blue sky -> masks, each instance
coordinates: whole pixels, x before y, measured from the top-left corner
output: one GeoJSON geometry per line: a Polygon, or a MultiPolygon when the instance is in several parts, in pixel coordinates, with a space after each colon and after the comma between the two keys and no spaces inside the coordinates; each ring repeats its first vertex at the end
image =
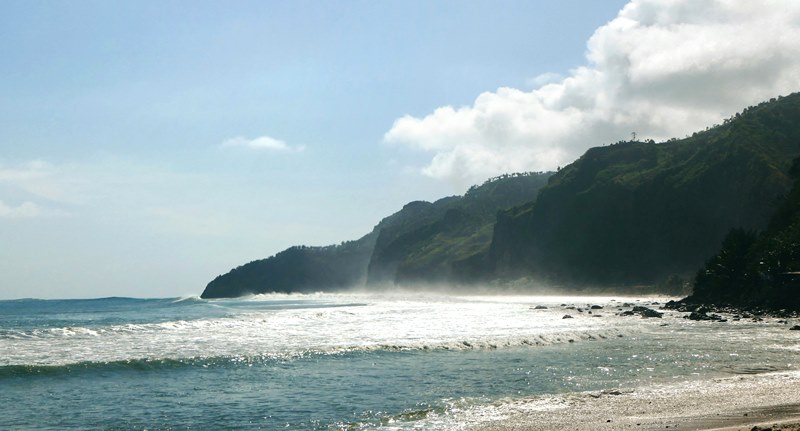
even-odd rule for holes
{"type": "Polygon", "coordinates": [[[573,1],[551,2],[521,1],[270,1],[113,2],[4,1],[0,7],[0,298],[36,297],[53,298],[115,296],[157,297],[198,294],[210,279],[250,260],[267,257],[293,244],[323,245],[357,238],[408,201],[462,193],[470,185],[502,172],[551,169],[569,163],[589,147],[627,138],[632,130],[659,140],[692,132],[763,99],[798,90],[797,7],[790,2],[738,2],[573,1]]]}

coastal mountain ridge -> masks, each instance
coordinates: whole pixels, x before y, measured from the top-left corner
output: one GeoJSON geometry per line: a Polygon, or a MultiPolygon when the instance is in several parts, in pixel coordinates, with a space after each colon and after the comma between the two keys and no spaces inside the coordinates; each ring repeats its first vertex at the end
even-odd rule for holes
{"type": "Polygon", "coordinates": [[[434,202],[413,202],[380,222],[371,232],[360,239],[328,247],[293,247],[269,258],[251,262],[214,279],[204,290],[202,297],[231,297],[250,293],[323,291],[362,286],[372,290],[395,284],[408,285],[434,283],[501,285],[515,281],[577,289],[656,285],[668,280],[689,280],[709,257],[718,252],[722,240],[731,229],[764,230],[792,188],[791,161],[800,155],[800,94],[796,93],[753,106],[715,126],[685,138],[658,143],[651,141],[628,141],[589,149],[584,155],[555,174],[543,173],[504,175],[472,188],[464,195],[444,198],[434,202]]]}
{"type": "Polygon", "coordinates": [[[329,246],[294,246],[271,257],[250,262],[217,277],[208,284],[201,296],[205,298],[232,297],[261,293],[278,292],[282,293],[338,290],[367,285],[373,286],[392,284],[398,281],[423,278],[443,280],[454,274],[453,267],[474,254],[486,253],[490,245],[496,212],[535,199],[538,190],[545,185],[551,173],[519,173],[495,177],[478,186],[473,186],[462,196],[445,197],[434,202],[416,201],[407,204],[399,211],[381,220],[370,233],[357,240],[329,246]]]}
{"type": "Polygon", "coordinates": [[[800,157],[794,160],[790,173],[796,178],[792,190],[772,217],[768,226],[763,232],[741,229],[732,229],[726,236],[718,253],[712,257],[696,275],[694,293],[683,300],[682,304],[709,304],[742,308],[756,308],[800,310],[800,157]]]}
{"type": "Polygon", "coordinates": [[[481,185],[471,187],[463,196],[446,198],[431,204],[424,202],[414,202],[408,205],[399,213],[401,220],[383,220],[368,268],[367,285],[429,283],[458,281],[465,263],[475,256],[487,253],[492,240],[493,230],[497,212],[535,199],[539,190],[546,185],[551,173],[518,173],[491,178],[481,185]]]}
{"type": "Polygon", "coordinates": [[[658,283],[671,275],[689,279],[704,262],[718,250],[720,242],[732,227],[758,231],[765,228],[771,216],[793,184],[789,171],[792,160],[800,154],[800,93],[748,108],[719,125],[685,138],[662,142],[624,142],[590,149],[577,160],[554,175],[535,201],[499,214],[489,260],[495,267],[486,269],[495,277],[513,278],[523,276],[568,286],[614,286],[658,283]]]}

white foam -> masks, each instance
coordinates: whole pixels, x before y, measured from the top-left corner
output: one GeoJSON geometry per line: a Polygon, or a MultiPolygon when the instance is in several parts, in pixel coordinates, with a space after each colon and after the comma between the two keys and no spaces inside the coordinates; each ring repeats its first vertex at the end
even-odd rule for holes
{"type": "Polygon", "coordinates": [[[800,372],[794,371],[696,381],[684,381],[668,384],[622,389],[547,395],[516,399],[503,399],[488,403],[479,403],[447,409],[443,412],[431,412],[423,419],[415,422],[398,423],[393,429],[500,431],[525,430],[531,431],[561,429],[593,431],[628,429],[709,429],[712,425],[746,423],[742,412],[768,411],[785,405],[800,404],[800,372]]]}
{"type": "MultiPolygon", "coordinates": [[[[561,308],[558,304],[566,298],[540,297],[458,297],[440,295],[398,294],[383,295],[353,294],[273,295],[253,296],[245,301],[253,304],[243,309],[229,308],[237,314],[230,317],[190,320],[179,320],[157,323],[112,325],[97,327],[75,327],[49,328],[26,332],[8,333],[0,342],[0,348],[9,354],[0,355],[0,365],[24,364],[57,365],[90,361],[112,361],[145,358],[175,358],[248,355],[295,356],[310,353],[325,353],[364,350],[488,349],[600,340],[633,334],[641,330],[641,322],[630,320],[625,324],[609,312],[595,309],[606,318],[592,318],[589,314],[561,308]],[[324,308],[275,309],[271,306],[259,310],[258,302],[269,304],[288,298],[324,304],[324,308]],[[548,304],[549,309],[533,310],[534,305],[548,304]],[[565,313],[573,314],[573,319],[561,319],[565,313]]],[[[223,300],[216,305],[227,306],[223,300]]]]}

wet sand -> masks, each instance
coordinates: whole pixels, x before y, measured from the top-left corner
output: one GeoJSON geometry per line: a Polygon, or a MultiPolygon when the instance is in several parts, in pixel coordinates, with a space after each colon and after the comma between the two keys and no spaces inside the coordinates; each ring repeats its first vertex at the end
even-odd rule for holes
{"type": "Polygon", "coordinates": [[[703,431],[800,431],[800,419],[796,419],[768,422],[756,423],[738,426],[732,426],[721,428],[715,428],[703,431]]]}
{"type": "Polygon", "coordinates": [[[695,382],[684,382],[666,386],[574,394],[514,401],[500,407],[496,413],[471,430],[490,431],[533,431],[574,430],[597,431],[632,430],[668,430],[672,431],[707,430],[727,431],[742,430],[793,430],[800,431],[800,372],[781,372],[764,375],[746,375],[695,382]]]}

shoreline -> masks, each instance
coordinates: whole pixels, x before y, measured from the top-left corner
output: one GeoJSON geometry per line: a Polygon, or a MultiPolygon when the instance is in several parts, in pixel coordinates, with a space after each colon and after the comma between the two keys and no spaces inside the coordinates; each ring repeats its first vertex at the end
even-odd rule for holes
{"type": "Polygon", "coordinates": [[[611,390],[517,400],[499,407],[481,423],[467,429],[475,431],[548,431],[561,429],[595,431],[638,430],[705,431],[800,430],[800,371],[784,371],[774,373],[716,378],[705,381],[691,381],[626,390],[611,390]]]}
{"type": "Polygon", "coordinates": [[[701,431],[800,431],[800,416],[789,419],[784,419],[773,421],[754,423],[750,423],[743,425],[729,426],[718,428],[705,429],[701,431]]]}

